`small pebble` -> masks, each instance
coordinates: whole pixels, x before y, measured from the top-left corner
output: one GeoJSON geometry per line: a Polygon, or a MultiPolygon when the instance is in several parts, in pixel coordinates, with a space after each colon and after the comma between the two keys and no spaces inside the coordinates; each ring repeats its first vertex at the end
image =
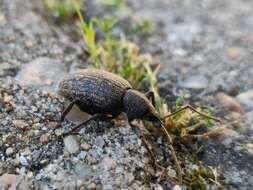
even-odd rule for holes
{"type": "Polygon", "coordinates": [[[117,165],[115,161],[111,158],[109,157],[105,157],[107,158],[104,158],[102,162],[104,167],[106,170],[110,170],[115,169],[117,165]]]}
{"type": "Polygon", "coordinates": [[[226,52],[229,59],[234,60],[238,59],[241,55],[241,51],[240,48],[236,47],[231,47],[227,49],[226,52]]]}
{"type": "Polygon", "coordinates": [[[163,190],[163,187],[159,184],[154,184],[153,187],[154,190],[163,190]]]}
{"type": "Polygon", "coordinates": [[[21,155],[19,158],[19,160],[20,164],[24,166],[28,166],[29,165],[27,160],[26,157],[25,157],[21,155]]]}
{"type": "Polygon", "coordinates": [[[12,123],[14,127],[20,129],[24,130],[25,129],[27,125],[25,121],[23,120],[13,120],[12,123]]]}
{"type": "Polygon", "coordinates": [[[82,143],[81,145],[82,149],[86,151],[90,150],[91,146],[90,144],[86,143],[82,143]]]}
{"type": "Polygon", "coordinates": [[[0,24],[4,24],[6,20],[4,15],[1,13],[0,16],[0,24]]]}
{"type": "Polygon", "coordinates": [[[221,92],[216,95],[216,97],[217,99],[223,107],[233,112],[238,112],[236,113],[243,114],[244,112],[244,110],[237,100],[235,98],[228,95],[224,93],[221,92]]]}
{"type": "Polygon", "coordinates": [[[179,185],[175,185],[173,188],[173,190],[182,190],[182,189],[179,185]]]}
{"type": "Polygon", "coordinates": [[[47,134],[43,134],[40,138],[40,142],[44,143],[48,142],[48,135],[47,134]]]}
{"type": "Polygon", "coordinates": [[[93,157],[89,156],[87,159],[88,163],[92,165],[92,164],[96,164],[97,163],[97,159],[93,157]]]}
{"type": "Polygon", "coordinates": [[[33,41],[29,40],[25,42],[25,46],[28,48],[32,48],[34,44],[33,41]]]}
{"type": "Polygon", "coordinates": [[[12,189],[16,189],[17,181],[19,176],[18,175],[10,174],[6,174],[8,173],[4,174],[1,176],[0,177],[0,189],[7,189],[11,190],[12,189]]]}
{"type": "MultiPolygon", "coordinates": [[[[21,109],[23,108],[19,108],[18,110],[17,108],[17,112],[16,116],[19,118],[23,118],[27,116],[27,113],[23,110],[21,109]]],[[[18,119],[17,121],[19,121],[18,119]]]]}
{"type": "Polygon", "coordinates": [[[59,124],[56,122],[49,122],[48,124],[48,128],[53,129],[59,124]]]}
{"type": "Polygon", "coordinates": [[[191,76],[187,78],[183,81],[179,83],[179,87],[180,86],[184,88],[195,89],[203,89],[207,87],[208,83],[208,81],[205,76],[201,75],[194,75],[196,76],[191,76]]]}
{"type": "Polygon", "coordinates": [[[94,145],[95,145],[102,148],[105,144],[105,142],[103,138],[104,137],[98,136],[95,141],[94,145]]]}
{"type": "Polygon", "coordinates": [[[90,183],[87,187],[87,189],[92,190],[96,189],[96,184],[92,182],[93,183],[90,183]]]}
{"type": "Polygon", "coordinates": [[[72,154],[76,153],[79,149],[79,146],[75,138],[73,137],[75,136],[68,136],[64,138],[64,144],[67,151],[72,154]]]}
{"type": "Polygon", "coordinates": [[[168,173],[167,171],[168,176],[172,177],[170,178],[175,178],[176,176],[176,171],[174,169],[170,168],[168,168],[168,173]]]}
{"type": "Polygon", "coordinates": [[[236,98],[245,108],[248,111],[253,110],[253,89],[252,89],[250,90],[249,90],[245,92],[239,94],[236,98]]]}
{"type": "Polygon", "coordinates": [[[5,153],[6,153],[7,156],[11,155],[14,151],[15,150],[11,147],[10,147],[8,148],[7,148],[5,153]]]}
{"type": "Polygon", "coordinates": [[[87,154],[87,152],[83,151],[82,151],[78,154],[78,158],[81,159],[85,159],[85,158],[87,154]]]}
{"type": "Polygon", "coordinates": [[[92,177],[93,173],[94,174],[91,167],[85,164],[79,164],[81,163],[75,165],[75,172],[78,176],[78,178],[83,180],[87,180],[92,177]]]}

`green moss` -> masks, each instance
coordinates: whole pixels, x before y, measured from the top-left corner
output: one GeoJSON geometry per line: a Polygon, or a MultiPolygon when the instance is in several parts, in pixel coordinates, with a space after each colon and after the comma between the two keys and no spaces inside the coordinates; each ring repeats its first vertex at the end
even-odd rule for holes
{"type": "Polygon", "coordinates": [[[213,172],[210,168],[201,166],[201,167],[197,168],[199,169],[194,169],[188,172],[187,173],[185,178],[187,179],[186,183],[187,183],[189,189],[195,190],[196,189],[202,190],[206,190],[207,184],[212,185],[217,185],[217,180],[213,172]]]}

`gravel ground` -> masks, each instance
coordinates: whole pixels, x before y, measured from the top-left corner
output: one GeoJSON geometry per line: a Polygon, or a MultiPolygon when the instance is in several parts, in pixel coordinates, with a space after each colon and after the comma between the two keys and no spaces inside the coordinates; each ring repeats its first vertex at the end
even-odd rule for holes
{"type": "MultiPolygon", "coordinates": [[[[173,180],[158,180],[151,164],[147,151],[140,138],[122,119],[111,123],[105,122],[92,122],[77,135],[59,139],[53,131],[56,124],[53,120],[59,118],[64,106],[64,100],[55,93],[55,89],[62,76],[80,66],[86,67],[86,57],[83,51],[83,42],[70,35],[73,24],[59,26],[49,21],[38,1],[25,0],[0,0],[0,189],[118,189],[180,189],[173,180]]],[[[180,160],[189,171],[199,167],[186,153],[191,152],[194,146],[203,146],[203,151],[197,155],[204,165],[211,167],[217,171],[217,175],[224,183],[223,189],[253,189],[253,125],[252,81],[253,67],[252,63],[253,57],[253,2],[249,0],[238,1],[234,0],[230,1],[206,0],[196,2],[192,0],[183,1],[151,0],[146,1],[142,0],[138,1],[127,0],[129,4],[137,15],[153,20],[156,26],[148,37],[139,36],[133,38],[145,51],[159,57],[162,67],[159,77],[162,94],[170,105],[174,105],[176,98],[186,91],[190,95],[187,99],[190,103],[211,105],[218,116],[232,118],[243,114],[247,115],[238,129],[231,128],[218,138],[194,142],[192,147],[177,145],[180,160]]],[[[175,172],[169,149],[159,135],[152,135],[149,139],[153,146],[158,160],[169,169],[168,175],[173,178],[175,172]]],[[[75,114],[81,114],[77,111],[72,114],[71,121],[65,121],[56,134],[74,126],[76,121],[81,120],[75,114]]],[[[206,189],[218,189],[217,185],[206,184],[206,189]]]]}

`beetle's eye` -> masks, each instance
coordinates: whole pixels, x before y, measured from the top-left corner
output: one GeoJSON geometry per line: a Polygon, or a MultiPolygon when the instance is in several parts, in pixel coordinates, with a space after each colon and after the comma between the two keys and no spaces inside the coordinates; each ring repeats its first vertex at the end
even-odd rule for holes
{"type": "Polygon", "coordinates": [[[63,83],[61,86],[62,89],[68,89],[68,84],[67,83],[63,83]]]}
{"type": "Polygon", "coordinates": [[[151,116],[151,115],[148,111],[145,115],[144,113],[143,119],[148,120],[150,120],[151,116]]]}

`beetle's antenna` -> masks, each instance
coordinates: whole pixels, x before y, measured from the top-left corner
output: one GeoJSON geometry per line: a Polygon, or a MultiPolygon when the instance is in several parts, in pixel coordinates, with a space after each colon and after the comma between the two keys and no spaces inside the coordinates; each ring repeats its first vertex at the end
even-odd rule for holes
{"type": "Polygon", "coordinates": [[[166,136],[169,143],[169,146],[171,150],[173,159],[175,163],[176,167],[177,174],[180,186],[181,184],[182,186],[182,169],[176,155],[176,152],[173,146],[173,141],[171,136],[165,127],[161,120],[160,121],[160,125],[165,133],[166,136]]]}
{"type": "Polygon", "coordinates": [[[164,119],[168,117],[170,117],[186,109],[189,109],[195,112],[204,117],[211,119],[220,123],[222,123],[222,120],[218,118],[214,117],[199,111],[190,105],[186,105],[179,109],[174,112],[171,113],[165,116],[164,115],[164,119]]]}

